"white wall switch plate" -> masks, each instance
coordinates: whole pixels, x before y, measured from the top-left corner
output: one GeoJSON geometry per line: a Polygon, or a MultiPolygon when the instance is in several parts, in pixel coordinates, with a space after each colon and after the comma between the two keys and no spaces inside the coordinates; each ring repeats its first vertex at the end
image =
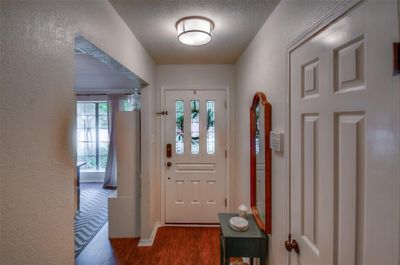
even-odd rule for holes
{"type": "Polygon", "coordinates": [[[271,131],[270,134],[270,147],[271,149],[276,151],[279,152],[283,151],[283,133],[278,131],[271,131]]]}

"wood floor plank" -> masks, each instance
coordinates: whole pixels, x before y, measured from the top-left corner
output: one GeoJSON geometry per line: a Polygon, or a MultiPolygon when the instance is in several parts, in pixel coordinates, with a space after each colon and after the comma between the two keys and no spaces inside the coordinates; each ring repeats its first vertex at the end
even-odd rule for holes
{"type": "Polygon", "coordinates": [[[215,265],[219,264],[219,228],[211,227],[163,227],[159,228],[155,241],[152,247],[136,247],[140,239],[108,239],[108,224],[107,223],[76,259],[76,265],[126,265],[130,264],[137,265],[210,265],[215,265]]]}

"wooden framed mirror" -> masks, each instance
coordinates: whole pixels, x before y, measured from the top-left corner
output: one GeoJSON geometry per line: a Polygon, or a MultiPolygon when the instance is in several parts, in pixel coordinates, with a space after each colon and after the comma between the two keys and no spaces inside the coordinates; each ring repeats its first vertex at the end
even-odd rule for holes
{"type": "Polygon", "coordinates": [[[269,103],[265,94],[261,92],[257,92],[254,96],[250,110],[250,158],[251,202],[251,206],[254,217],[259,228],[264,231],[265,234],[271,234],[271,155],[270,142],[271,120],[271,104],[269,103]]]}

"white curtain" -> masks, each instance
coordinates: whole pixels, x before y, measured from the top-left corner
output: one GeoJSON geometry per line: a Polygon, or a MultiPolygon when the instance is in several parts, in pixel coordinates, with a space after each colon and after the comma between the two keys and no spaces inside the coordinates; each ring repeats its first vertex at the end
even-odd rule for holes
{"type": "Polygon", "coordinates": [[[115,131],[115,115],[118,110],[119,112],[120,100],[120,95],[110,95],[108,99],[109,113],[109,131],[110,139],[106,167],[103,188],[115,189],[117,186],[117,158],[116,154],[115,131]]]}

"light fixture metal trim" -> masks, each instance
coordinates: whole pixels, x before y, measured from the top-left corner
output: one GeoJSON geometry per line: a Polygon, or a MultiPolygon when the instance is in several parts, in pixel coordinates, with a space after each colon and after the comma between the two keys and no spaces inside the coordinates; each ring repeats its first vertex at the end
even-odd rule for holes
{"type": "Polygon", "coordinates": [[[206,17],[200,16],[188,16],[182,18],[177,21],[175,25],[176,29],[178,32],[178,40],[183,44],[193,46],[199,46],[204,45],[210,42],[212,38],[212,31],[214,30],[215,26],[214,22],[210,19],[206,17]],[[196,33],[205,34],[206,38],[199,42],[191,42],[182,39],[183,36],[187,36],[187,34],[191,34],[192,33],[196,33]],[[207,27],[208,27],[207,31],[203,29],[194,27],[194,28],[189,27],[189,29],[186,29],[186,23],[184,22],[189,22],[195,20],[199,20],[208,23],[207,27]],[[180,27],[181,24],[181,29],[180,27]]]}

